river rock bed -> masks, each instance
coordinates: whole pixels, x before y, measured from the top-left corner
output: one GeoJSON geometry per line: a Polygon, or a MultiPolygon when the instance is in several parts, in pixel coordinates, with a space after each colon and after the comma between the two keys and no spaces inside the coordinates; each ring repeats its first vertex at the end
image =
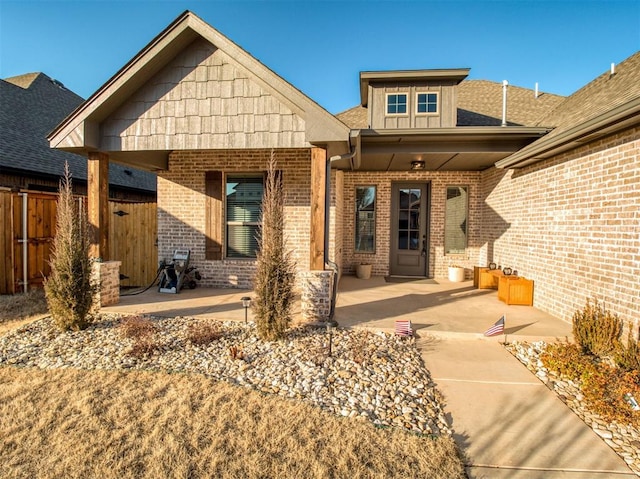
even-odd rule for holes
{"type": "Polygon", "coordinates": [[[254,323],[208,321],[218,328],[220,337],[205,345],[195,345],[189,339],[189,325],[201,322],[187,317],[164,318],[148,317],[154,325],[153,352],[132,355],[133,340],[125,338],[119,326],[123,318],[115,314],[103,314],[99,320],[81,332],[60,332],[49,317],[36,321],[0,337],[0,366],[33,367],[44,369],[67,368],[110,370],[126,369],[153,370],[175,373],[194,373],[248,387],[263,392],[306,401],[337,415],[368,420],[381,427],[396,427],[419,434],[430,435],[452,434],[440,402],[440,395],[422,361],[413,339],[377,332],[336,329],[332,336],[332,356],[328,355],[329,336],[324,328],[301,327],[291,330],[285,340],[274,342],[258,340],[254,323]]]}
{"type": "Polygon", "coordinates": [[[506,344],[507,349],[531,371],[541,381],[550,389],[555,392],[562,401],[603,439],[617,454],[621,456],[636,475],[640,476],[640,430],[628,424],[620,424],[616,422],[609,423],[589,410],[584,402],[580,386],[573,381],[562,379],[543,366],[540,356],[546,348],[546,344],[543,340],[531,343],[517,342],[506,344]]]}

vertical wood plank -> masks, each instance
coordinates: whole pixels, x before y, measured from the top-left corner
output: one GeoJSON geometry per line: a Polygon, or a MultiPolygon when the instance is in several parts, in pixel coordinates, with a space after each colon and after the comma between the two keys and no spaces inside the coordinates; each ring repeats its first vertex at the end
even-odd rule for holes
{"type": "Polygon", "coordinates": [[[206,202],[205,206],[206,216],[205,233],[206,237],[205,246],[205,258],[209,260],[222,260],[222,219],[223,197],[223,176],[221,171],[208,171],[205,175],[205,188],[206,202]]]}
{"type": "Polygon", "coordinates": [[[326,187],[326,150],[319,148],[311,148],[311,203],[310,222],[311,226],[310,231],[310,270],[324,270],[325,226],[325,211],[326,207],[325,203],[326,187]]]}
{"type": "Polygon", "coordinates": [[[89,152],[87,163],[88,179],[87,185],[88,203],[88,211],[90,246],[90,255],[95,258],[100,258],[104,261],[109,260],[109,233],[108,224],[109,220],[108,199],[108,185],[109,159],[108,155],[102,152],[89,152]]]}

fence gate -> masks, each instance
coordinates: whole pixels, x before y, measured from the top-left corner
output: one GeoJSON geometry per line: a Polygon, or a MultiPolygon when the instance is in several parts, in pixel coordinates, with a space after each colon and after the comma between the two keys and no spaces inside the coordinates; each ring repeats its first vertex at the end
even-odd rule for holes
{"type": "MultiPolygon", "coordinates": [[[[0,191],[0,294],[12,294],[24,291],[26,278],[27,287],[41,287],[44,279],[50,273],[49,262],[55,233],[57,204],[57,194],[35,193],[19,193],[0,191]]],[[[110,259],[121,261],[120,273],[128,277],[120,282],[122,286],[141,286],[149,284],[155,276],[157,268],[157,221],[156,214],[157,208],[155,203],[123,203],[109,201],[109,208],[113,214],[110,218],[109,239],[110,259]]]]}
{"type": "Polygon", "coordinates": [[[109,254],[111,259],[121,261],[120,272],[122,278],[120,282],[121,286],[139,287],[148,285],[156,276],[158,264],[157,241],[157,203],[135,203],[109,202],[109,254]]]}

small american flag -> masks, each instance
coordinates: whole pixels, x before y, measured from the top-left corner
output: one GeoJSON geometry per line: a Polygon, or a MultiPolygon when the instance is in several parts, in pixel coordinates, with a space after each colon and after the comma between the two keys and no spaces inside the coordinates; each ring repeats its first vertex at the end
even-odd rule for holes
{"type": "Polygon", "coordinates": [[[401,336],[411,336],[412,332],[411,321],[409,320],[395,320],[395,334],[401,336]]]}
{"type": "Polygon", "coordinates": [[[505,324],[505,316],[503,315],[500,319],[487,330],[484,332],[484,336],[492,336],[496,335],[501,334],[504,332],[505,324]]]}

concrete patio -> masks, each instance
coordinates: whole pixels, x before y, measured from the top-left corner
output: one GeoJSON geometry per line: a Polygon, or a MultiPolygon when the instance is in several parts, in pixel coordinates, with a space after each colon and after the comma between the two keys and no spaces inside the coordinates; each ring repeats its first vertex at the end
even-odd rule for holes
{"type": "MultiPolygon", "coordinates": [[[[504,314],[506,318],[507,339],[563,339],[571,336],[571,325],[534,308],[526,306],[509,306],[498,300],[496,291],[475,289],[471,281],[456,283],[443,279],[425,279],[419,280],[397,279],[388,282],[381,276],[362,281],[354,276],[344,275],[339,283],[335,318],[341,327],[361,327],[391,331],[396,319],[411,320],[414,329],[419,336],[483,338],[483,332],[504,314]]],[[[192,290],[184,289],[178,294],[158,293],[155,287],[140,295],[121,296],[119,304],[104,308],[107,312],[152,314],[165,317],[176,316],[187,316],[225,320],[244,320],[244,311],[241,304],[241,297],[254,295],[251,290],[198,288],[192,290]]],[[[298,301],[294,308],[294,318],[301,321],[300,306],[298,301]]],[[[493,338],[504,340],[502,335],[493,338]]]]}

